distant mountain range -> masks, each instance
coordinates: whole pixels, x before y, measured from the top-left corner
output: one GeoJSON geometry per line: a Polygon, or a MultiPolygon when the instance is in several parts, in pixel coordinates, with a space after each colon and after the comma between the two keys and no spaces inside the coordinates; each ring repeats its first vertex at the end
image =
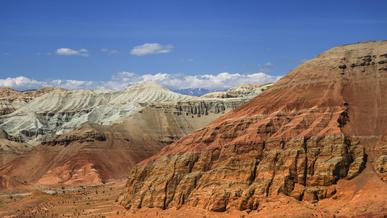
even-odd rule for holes
{"type": "Polygon", "coordinates": [[[186,89],[172,89],[172,91],[182,94],[186,95],[197,96],[201,96],[211,92],[220,91],[225,91],[223,90],[212,90],[204,88],[188,88],[186,89]]]}

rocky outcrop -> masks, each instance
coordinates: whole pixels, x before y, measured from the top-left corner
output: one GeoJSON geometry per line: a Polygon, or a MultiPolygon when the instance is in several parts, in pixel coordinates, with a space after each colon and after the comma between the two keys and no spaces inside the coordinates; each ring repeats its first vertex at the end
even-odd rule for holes
{"type": "Polygon", "coordinates": [[[55,90],[59,90],[58,88],[54,88],[46,87],[47,88],[36,89],[38,90],[22,91],[17,91],[13,89],[9,88],[0,88],[0,116],[3,115],[11,113],[15,111],[25,105],[33,99],[55,90]]]}
{"type": "Polygon", "coordinates": [[[189,101],[183,102],[178,102],[176,106],[177,114],[180,115],[184,114],[187,115],[192,115],[197,116],[213,114],[222,114],[231,110],[235,109],[240,106],[247,101],[243,99],[229,100],[225,100],[223,101],[206,99],[206,100],[189,101]]]}
{"type": "MultiPolygon", "coordinates": [[[[155,207],[165,209],[173,207],[192,206],[219,212],[234,209],[250,211],[257,210],[264,199],[285,196],[302,201],[316,202],[337,194],[336,185],[343,180],[351,180],[361,174],[369,162],[377,161],[378,172],[384,171],[384,158],[380,154],[379,142],[385,133],[387,121],[387,100],[383,97],[387,92],[387,76],[384,72],[384,61],[387,50],[387,42],[369,42],[334,48],[301,65],[279,81],[269,89],[243,106],[221,117],[206,127],[166,147],[157,155],[139,164],[129,174],[126,191],[119,197],[120,203],[128,209],[147,208],[155,207]]],[[[363,183],[359,183],[356,189],[361,189],[363,183]]]]}
{"type": "Polygon", "coordinates": [[[51,140],[47,141],[44,141],[40,144],[44,145],[48,145],[52,146],[59,145],[63,145],[65,146],[70,144],[74,142],[82,143],[89,142],[87,143],[92,143],[96,141],[105,141],[107,140],[106,136],[102,133],[94,129],[90,128],[86,128],[86,130],[80,131],[75,131],[71,133],[61,135],[51,140]]]}
{"type": "Polygon", "coordinates": [[[387,182],[387,130],[386,132],[380,141],[379,140],[378,146],[375,147],[371,154],[372,155],[373,155],[375,160],[374,162],[374,166],[375,170],[382,179],[383,181],[387,182]]]}
{"type": "Polygon", "coordinates": [[[263,92],[272,86],[271,82],[267,84],[244,84],[234,87],[231,88],[226,91],[227,96],[228,98],[247,97],[245,96],[252,98],[263,92]]]}
{"type": "Polygon", "coordinates": [[[210,98],[245,98],[250,99],[256,96],[269,88],[273,84],[269,83],[264,85],[258,84],[244,84],[234,87],[222,92],[211,92],[204,95],[201,97],[210,98]]]}
{"type": "Polygon", "coordinates": [[[32,99],[33,98],[27,98],[21,93],[17,91],[10,88],[0,88],[0,115],[11,113],[14,111],[19,107],[32,99]]]}
{"type": "Polygon", "coordinates": [[[381,174],[385,174],[387,171],[387,155],[382,155],[380,156],[379,156],[375,163],[377,172],[379,172],[381,174]]]}

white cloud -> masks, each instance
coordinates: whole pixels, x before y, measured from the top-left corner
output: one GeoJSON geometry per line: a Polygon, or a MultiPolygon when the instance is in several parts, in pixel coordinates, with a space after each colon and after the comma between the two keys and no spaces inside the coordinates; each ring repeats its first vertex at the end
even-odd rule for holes
{"type": "Polygon", "coordinates": [[[141,75],[131,72],[121,72],[113,75],[111,80],[105,81],[93,81],[71,80],[58,80],[40,81],[31,79],[23,76],[3,79],[0,79],[0,87],[10,87],[21,90],[30,89],[48,86],[60,87],[70,89],[92,89],[101,88],[115,90],[124,89],[131,84],[149,82],[154,82],[169,88],[171,89],[204,88],[211,90],[221,90],[236,86],[236,85],[252,83],[266,83],[273,82],[281,78],[277,76],[272,76],[261,72],[246,74],[224,72],[216,74],[193,75],[175,74],[164,73],[146,74],[141,75]]]}
{"type": "Polygon", "coordinates": [[[34,89],[44,87],[60,87],[68,89],[94,89],[96,86],[97,82],[92,81],[70,80],[56,80],[42,81],[31,79],[27,77],[23,76],[20,76],[16,77],[11,77],[4,79],[0,79],[0,87],[10,87],[15,89],[22,90],[34,89]]]}
{"type": "Polygon", "coordinates": [[[116,49],[110,48],[102,48],[101,51],[102,52],[110,56],[113,55],[117,54],[120,52],[116,49]]]}
{"type": "Polygon", "coordinates": [[[46,82],[47,86],[59,87],[69,89],[94,89],[96,86],[97,82],[93,81],[72,80],[52,80],[46,82]]]}
{"type": "Polygon", "coordinates": [[[130,52],[130,54],[137,56],[141,56],[155,54],[168,53],[175,47],[172,45],[164,45],[157,43],[144,43],[146,44],[135,46],[130,52]]]}
{"type": "Polygon", "coordinates": [[[169,75],[171,74],[164,75],[164,79],[157,81],[163,85],[176,89],[183,88],[196,88],[219,89],[226,89],[237,85],[251,83],[266,83],[276,81],[279,77],[271,76],[262,72],[247,74],[233,73],[225,72],[215,74],[193,75],[169,75]]]}
{"type": "Polygon", "coordinates": [[[87,49],[82,48],[78,50],[73,49],[69,48],[58,48],[55,53],[58,55],[67,56],[81,56],[85,57],[89,56],[89,53],[87,49]]]}
{"type": "Polygon", "coordinates": [[[19,76],[17,77],[11,77],[4,79],[0,79],[0,87],[10,87],[18,89],[30,89],[42,86],[43,85],[41,81],[34,80],[23,76],[19,76]]]}
{"type": "Polygon", "coordinates": [[[121,73],[114,74],[111,80],[99,83],[98,86],[109,89],[122,89],[131,84],[147,82],[154,82],[169,88],[172,89],[201,88],[205,88],[211,90],[221,90],[230,88],[242,84],[259,83],[263,84],[277,81],[280,77],[266,74],[261,72],[246,74],[224,72],[216,74],[192,75],[163,73],[147,74],[139,75],[132,72],[119,72],[121,73]]]}

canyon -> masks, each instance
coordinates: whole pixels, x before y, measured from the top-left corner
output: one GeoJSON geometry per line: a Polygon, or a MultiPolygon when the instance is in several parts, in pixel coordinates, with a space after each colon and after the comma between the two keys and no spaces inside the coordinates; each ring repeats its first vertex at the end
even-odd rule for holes
{"type": "Polygon", "coordinates": [[[22,100],[7,100],[0,121],[0,216],[19,217],[33,216],[40,217],[230,217],[383,217],[387,215],[387,99],[387,41],[370,41],[332,48],[303,63],[273,84],[255,85],[244,85],[220,92],[208,93],[200,97],[178,94],[156,84],[136,84],[122,91],[110,92],[99,90],[67,90],[53,89],[44,94],[31,97],[20,95],[22,100]]]}

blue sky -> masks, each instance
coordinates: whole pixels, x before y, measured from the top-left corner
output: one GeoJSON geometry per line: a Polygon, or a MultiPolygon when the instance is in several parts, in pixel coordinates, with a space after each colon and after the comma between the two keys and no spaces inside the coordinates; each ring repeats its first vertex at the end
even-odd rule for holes
{"type": "Polygon", "coordinates": [[[306,1],[200,0],[190,1],[176,0],[106,1],[84,0],[80,1],[70,0],[63,1],[45,0],[0,0],[0,79],[22,76],[39,81],[58,80],[107,81],[121,72],[131,72],[138,76],[161,73],[172,75],[216,75],[222,72],[237,73],[243,75],[263,72],[276,77],[286,73],[306,59],[312,58],[321,52],[334,46],[368,40],[380,40],[387,39],[387,1],[378,0],[316,1],[306,1]],[[133,50],[136,46],[141,49],[146,44],[145,54],[137,55],[133,50]]]}

